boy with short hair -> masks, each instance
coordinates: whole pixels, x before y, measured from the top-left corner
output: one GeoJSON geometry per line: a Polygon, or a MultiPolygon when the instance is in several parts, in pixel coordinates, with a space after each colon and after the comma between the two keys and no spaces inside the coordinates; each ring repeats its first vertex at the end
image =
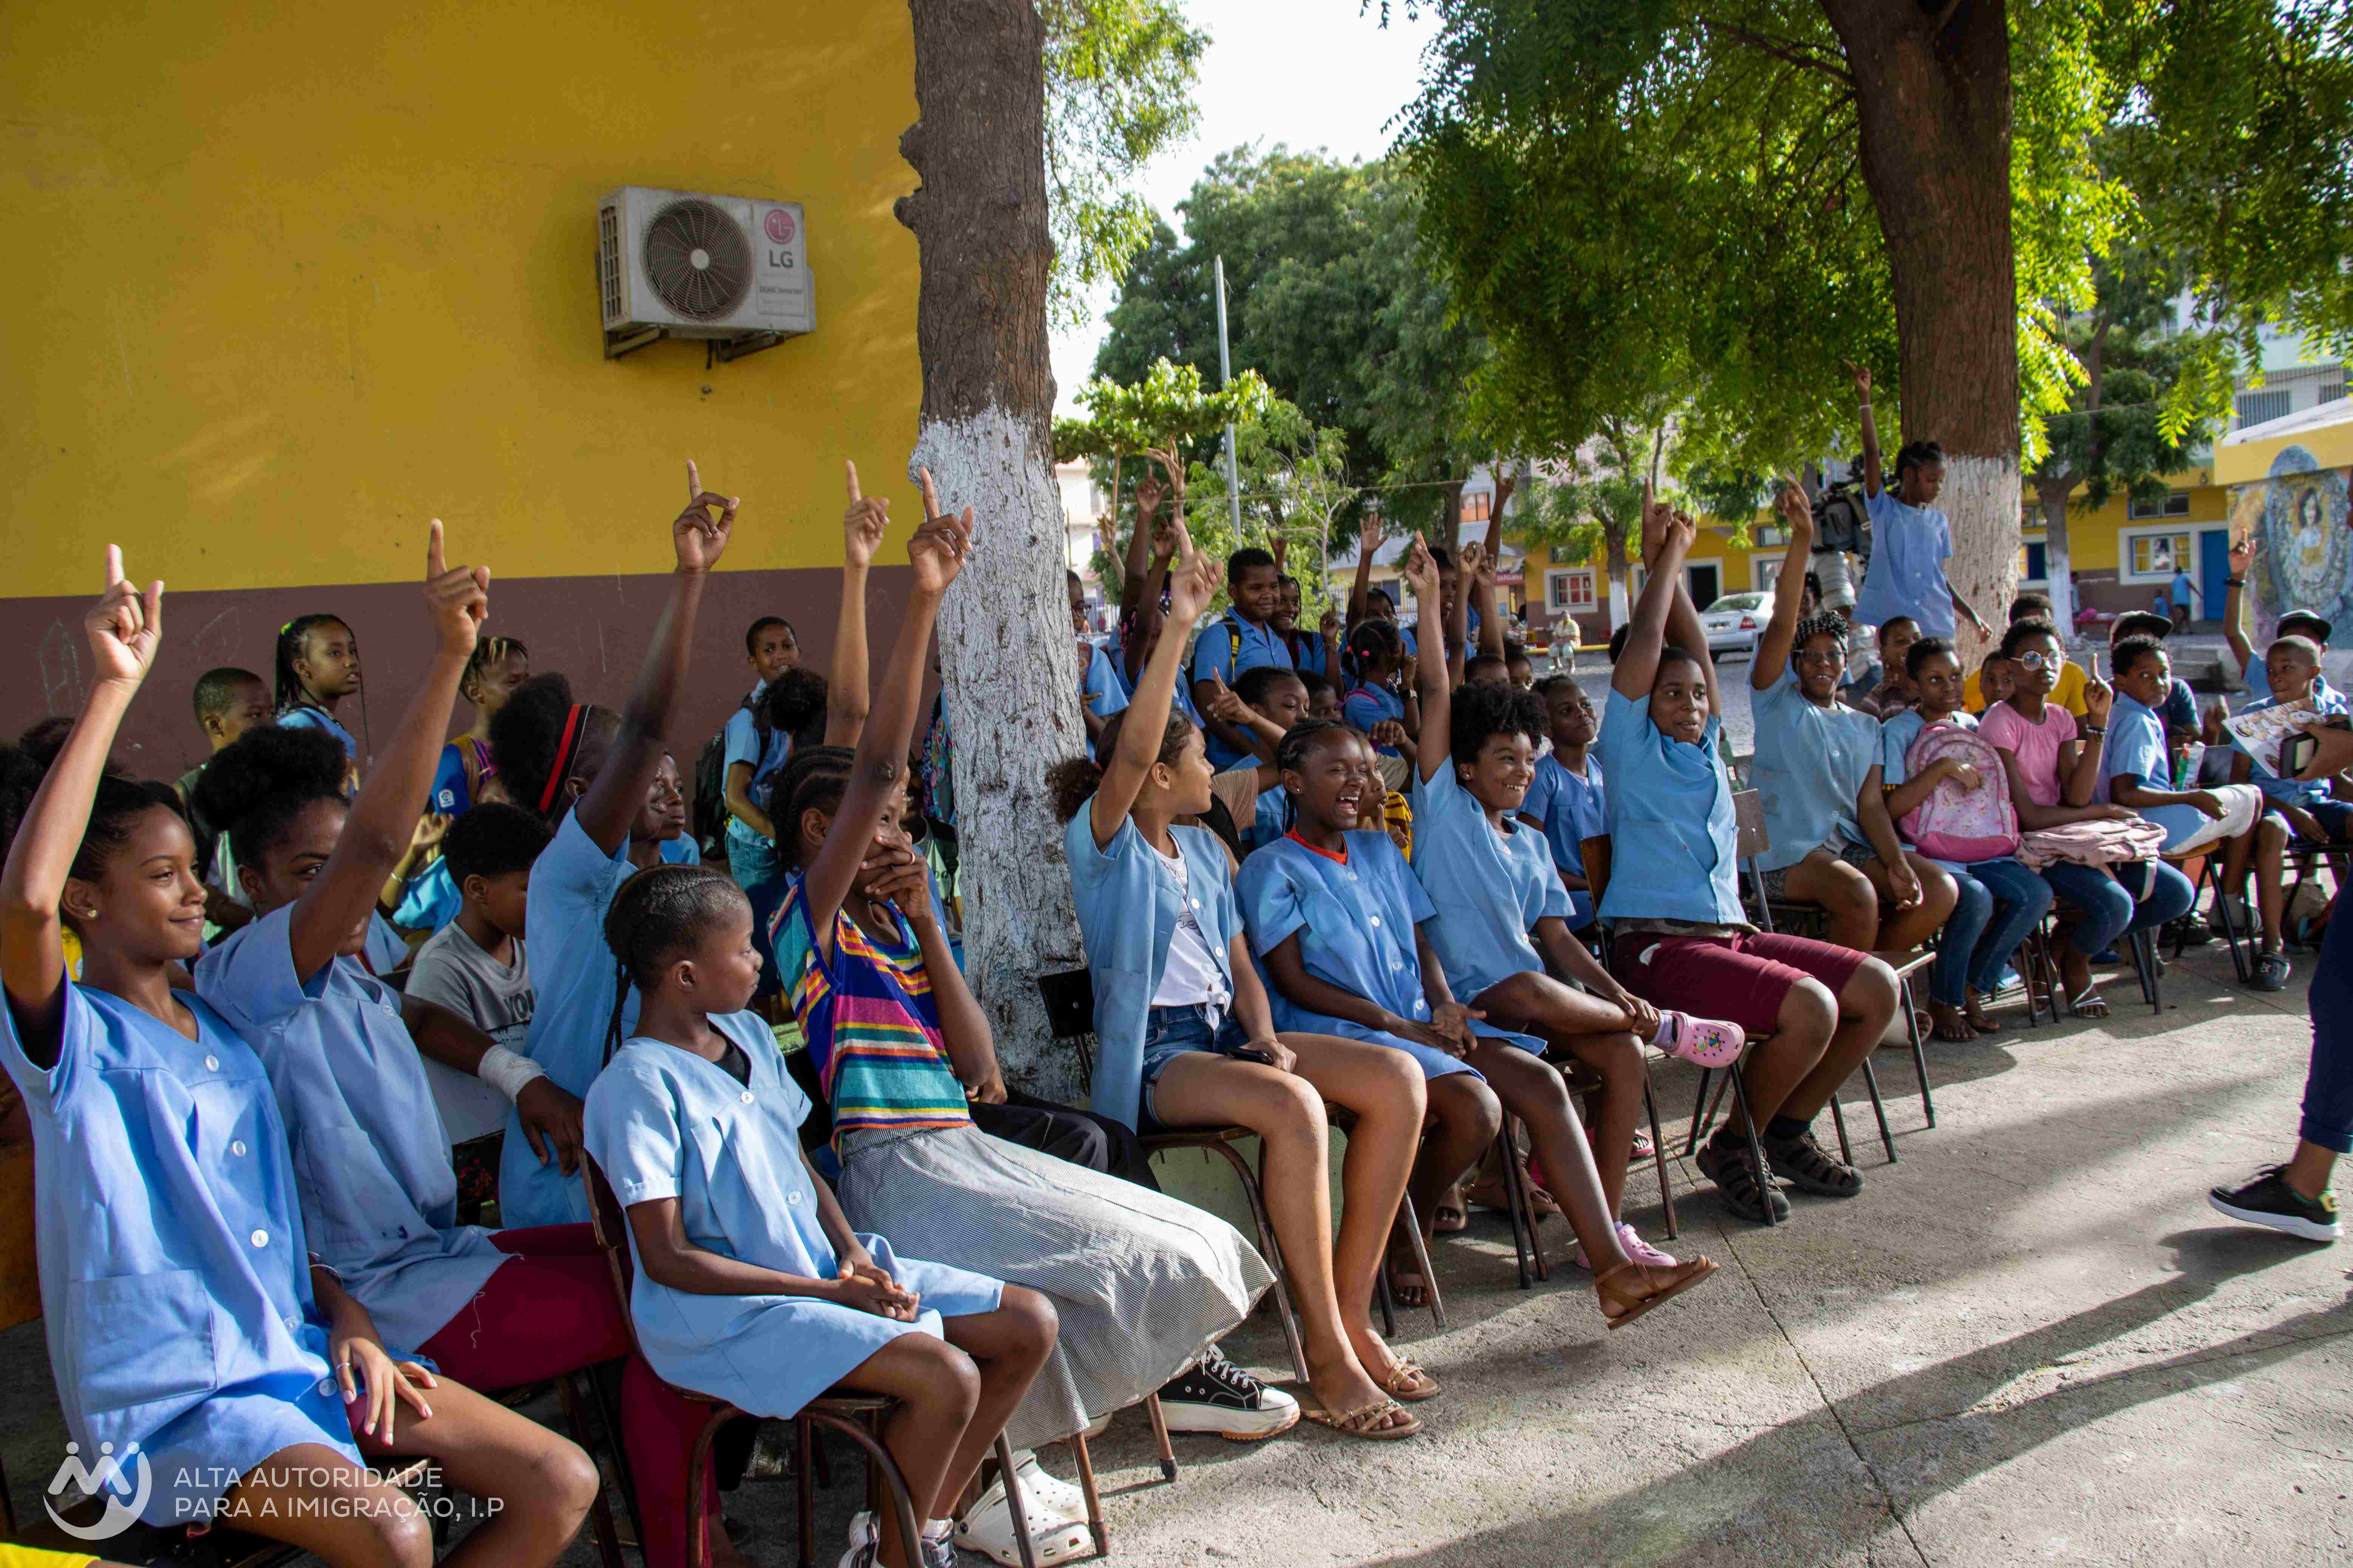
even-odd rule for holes
{"type": "Polygon", "coordinates": [[[762,615],[750,625],[745,634],[747,661],[755,674],[755,683],[745,699],[747,705],[755,702],[770,684],[787,669],[797,667],[800,661],[797,633],[788,621],[773,615],[762,615]]]}
{"type": "MultiPolygon", "coordinates": [[[[535,1005],[523,939],[530,869],[551,838],[551,828],[534,813],[506,803],[484,803],[456,817],[443,837],[442,855],[461,900],[459,914],[425,942],[412,963],[405,994],[448,1007],[490,1036],[495,1047],[521,1057],[535,1005]]],[[[459,1171],[460,1200],[496,1194],[501,1135],[513,1093],[494,1078],[502,1063],[485,1056],[485,1076],[470,1076],[427,1057],[425,1069],[459,1171]]]]}
{"type": "MultiPolygon", "coordinates": [[[[2235,540],[2230,551],[2223,621],[2225,638],[2249,689],[2249,705],[2272,695],[2264,659],[2256,658],[2248,634],[2244,588],[2247,572],[2261,546],[2256,536],[2243,533],[2235,540]]],[[[2276,637],[2300,637],[2310,640],[2324,656],[2328,649],[2334,627],[2327,618],[2309,610],[2289,609],[2279,616],[2275,629],[2276,637]]],[[[2324,677],[2315,679],[2314,697],[2334,692],[2324,677]]]]}
{"type": "Polygon", "coordinates": [[[1932,440],[1904,445],[1897,456],[1895,490],[1885,487],[1870,399],[1872,379],[1868,369],[1852,366],[1860,402],[1865,508],[1873,526],[1873,552],[1852,618],[1860,624],[1876,626],[1901,615],[1915,620],[1923,637],[1951,637],[1956,630],[1956,616],[1966,617],[1982,637],[1992,638],[1992,630],[1949,582],[1945,563],[1952,554],[1950,521],[1934,504],[1945,476],[1942,449],[1932,440]]]}
{"type": "MultiPolygon", "coordinates": [[[[215,754],[248,731],[274,722],[274,704],[269,686],[254,672],[234,667],[218,667],[204,672],[194,685],[193,702],[195,716],[215,754]]],[[[195,808],[195,786],[210,761],[210,756],[180,776],[174,786],[187,812],[196,848],[195,869],[207,887],[207,921],[223,930],[234,929],[249,920],[251,911],[229,894],[237,883],[216,866],[222,829],[207,821],[195,808]]]]}
{"type": "Polygon", "coordinates": [[[1290,649],[1271,624],[1280,592],[1279,571],[1273,557],[1267,550],[1247,546],[1229,554],[1226,574],[1230,605],[1226,614],[1200,629],[1193,652],[1190,677],[1195,707],[1202,713],[1207,748],[1213,769],[1222,771],[1255,753],[1248,732],[1208,712],[1218,681],[1230,687],[1248,670],[1267,667],[1293,668],[1290,649]]]}
{"type": "MultiPolygon", "coordinates": [[[[2353,801],[2340,796],[2341,778],[2308,781],[2279,777],[2242,751],[2233,761],[2233,782],[2253,781],[2297,835],[2307,841],[2342,843],[2353,839],[2353,801]]],[[[2322,687],[2319,679],[2320,647],[2303,636],[2284,636],[2273,642],[2265,658],[2267,687],[2273,695],[2248,703],[2242,712],[2308,702],[2320,715],[2345,714],[2348,707],[2343,695],[2322,687]]]]}

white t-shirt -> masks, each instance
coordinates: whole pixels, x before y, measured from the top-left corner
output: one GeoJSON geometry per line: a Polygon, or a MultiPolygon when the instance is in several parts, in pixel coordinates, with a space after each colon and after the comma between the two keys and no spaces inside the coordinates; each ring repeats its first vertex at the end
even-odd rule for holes
{"type": "Polygon", "coordinates": [[[1179,918],[1172,937],[1163,978],[1151,1004],[1155,1006],[1206,1005],[1214,1016],[1222,1016],[1231,998],[1209,949],[1205,933],[1194,915],[1190,900],[1187,868],[1181,855],[1170,858],[1152,847],[1164,870],[1174,879],[1179,894],[1179,918]]]}

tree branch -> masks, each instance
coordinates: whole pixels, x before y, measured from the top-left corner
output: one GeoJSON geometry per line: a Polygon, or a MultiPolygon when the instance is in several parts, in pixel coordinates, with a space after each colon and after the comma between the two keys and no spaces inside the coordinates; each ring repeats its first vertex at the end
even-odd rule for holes
{"type": "Polygon", "coordinates": [[[1757,34],[1725,20],[1702,17],[1701,24],[1712,31],[1719,31],[1736,42],[1804,69],[1814,70],[1841,83],[1851,89],[1855,86],[1852,77],[1842,66],[1819,51],[1793,40],[1778,39],[1757,34]]]}

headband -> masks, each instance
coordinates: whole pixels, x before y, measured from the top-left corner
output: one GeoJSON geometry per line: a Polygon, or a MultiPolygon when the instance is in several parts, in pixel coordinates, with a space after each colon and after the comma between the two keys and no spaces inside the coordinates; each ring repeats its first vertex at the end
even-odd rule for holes
{"type": "Polygon", "coordinates": [[[569,709],[557,750],[539,801],[538,809],[543,817],[550,811],[565,778],[575,751],[586,706],[575,702],[569,709]]]}

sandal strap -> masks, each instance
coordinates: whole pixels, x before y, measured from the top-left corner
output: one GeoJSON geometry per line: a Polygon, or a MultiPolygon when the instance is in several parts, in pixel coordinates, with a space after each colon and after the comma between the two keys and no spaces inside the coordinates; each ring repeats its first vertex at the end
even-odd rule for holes
{"type": "Polygon", "coordinates": [[[1342,1414],[1326,1413],[1326,1423],[1336,1429],[1356,1434],[1361,1434],[1374,1429],[1387,1420],[1394,1413],[1402,1413],[1403,1407],[1395,1399],[1385,1397],[1354,1411],[1342,1414]]]}
{"type": "Polygon", "coordinates": [[[1787,1145],[1778,1146],[1777,1151],[1785,1161],[1800,1168],[1806,1175],[1817,1180],[1834,1181],[1845,1175],[1849,1169],[1830,1158],[1809,1131],[1793,1137],[1787,1145]]]}

